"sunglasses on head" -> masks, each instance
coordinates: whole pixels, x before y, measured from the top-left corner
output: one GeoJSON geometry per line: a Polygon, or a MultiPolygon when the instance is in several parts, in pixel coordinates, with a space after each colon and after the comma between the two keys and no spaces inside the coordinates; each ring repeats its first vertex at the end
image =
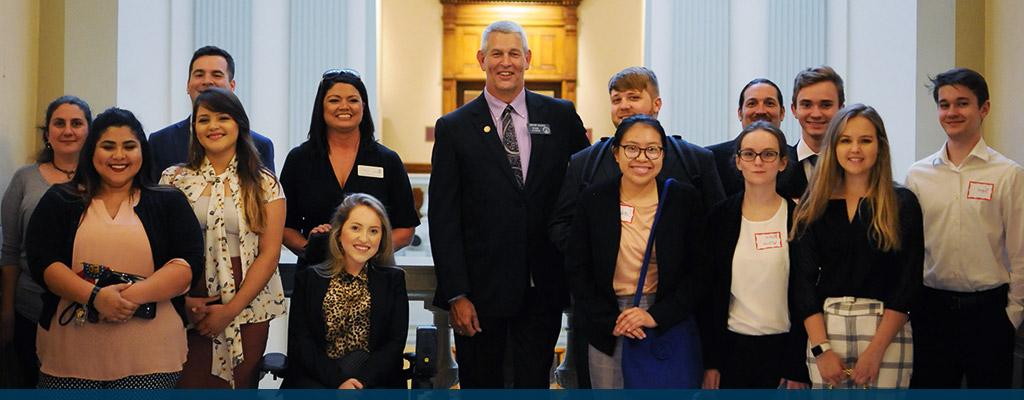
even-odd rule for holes
{"type": "Polygon", "coordinates": [[[322,79],[330,79],[338,77],[344,75],[350,75],[361,80],[361,76],[359,72],[353,69],[349,68],[332,68],[325,71],[322,75],[322,79]]]}

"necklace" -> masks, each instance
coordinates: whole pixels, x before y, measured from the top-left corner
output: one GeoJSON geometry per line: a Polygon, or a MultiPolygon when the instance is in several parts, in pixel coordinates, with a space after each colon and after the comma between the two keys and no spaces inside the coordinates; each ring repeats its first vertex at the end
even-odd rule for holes
{"type": "Polygon", "coordinates": [[[55,162],[51,161],[51,165],[57,170],[60,172],[64,173],[69,180],[71,180],[74,176],[76,172],[76,169],[66,170],[63,169],[57,166],[55,162]]]}

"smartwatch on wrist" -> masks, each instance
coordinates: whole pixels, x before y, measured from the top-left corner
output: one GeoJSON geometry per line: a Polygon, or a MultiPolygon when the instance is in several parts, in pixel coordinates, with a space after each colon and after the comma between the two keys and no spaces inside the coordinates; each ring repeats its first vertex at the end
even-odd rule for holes
{"type": "Polygon", "coordinates": [[[817,358],[824,353],[832,349],[830,343],[826,341],[819,344],[811,348],[811,352],[814,357],[817,358]]]}

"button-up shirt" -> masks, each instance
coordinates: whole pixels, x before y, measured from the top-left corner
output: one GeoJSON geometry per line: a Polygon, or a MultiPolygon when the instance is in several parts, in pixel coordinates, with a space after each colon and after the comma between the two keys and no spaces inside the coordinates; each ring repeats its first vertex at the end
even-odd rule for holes
{"type": "Polygon", "coordinates": [[[1006,312],[1015,326],[1019,326],[1024,318],[1024,168],[992,149],[981,139],[959,166],[949,160],[945,145],[936,153],[915,163],[907,174],[907,186],[919,197],[924,219],[925,247],[924,284],[931,288],[961,292],[977,292],[1009,284],[1009,300],[1006,312]]]}
{"type": "Polygon", "coordinates": [[[806,143],[804,140],[800,140],[796,146],[798,162],[799,162],[803,170],[808,181],[809,182],[815,166],[813,165],[807,160],[810,156],[817,155],[806,143]]]}
{"type": "Polygon", "coordinates": [[[511,105],[515,111],[512,114],[512,123],[514,127],[518,144],[524,182],[527,178],[530,157],[532,146],[530,135],[528,129],[528,123],[529,119],[524,88],[509,104],[491,95],[485,88],[483,92],[489,108],[490,113],[497,129],[499,141],[504,130],[501,117],[507,105],[511,105]]]}

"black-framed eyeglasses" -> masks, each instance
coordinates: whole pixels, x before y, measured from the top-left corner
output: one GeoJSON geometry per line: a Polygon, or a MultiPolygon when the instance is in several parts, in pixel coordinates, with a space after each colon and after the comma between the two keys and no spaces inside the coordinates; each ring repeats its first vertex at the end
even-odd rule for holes
{"type": "Polygon", "coordinates": [[[332,68],[325,71],[322,75],[322,79],[331,79],[343,75],[351,75],[357,78],[361,79],[361,74],[357,70],[349,68],[332,68]]]}
{"type": "Polygon", "coordinates": [[[617,146],[622,149],[625,156],[629,159],[637,159],[642,151],[648,160],[654,161],[660,158],[663,153],[663,148],[659,146],[651,146],[644,148],[631,144],[617,146]]]}
{"type": "Polygon", "coordinates": [[[765,150],[761,152],[756,152],[750,149],[744,149],[737,152],[736,155],[742,160],[748,162],[753,162],[759,156],[763,162],[772,162],[776,161],[779,157],[780,152],[773,150],[765,150]]]}

